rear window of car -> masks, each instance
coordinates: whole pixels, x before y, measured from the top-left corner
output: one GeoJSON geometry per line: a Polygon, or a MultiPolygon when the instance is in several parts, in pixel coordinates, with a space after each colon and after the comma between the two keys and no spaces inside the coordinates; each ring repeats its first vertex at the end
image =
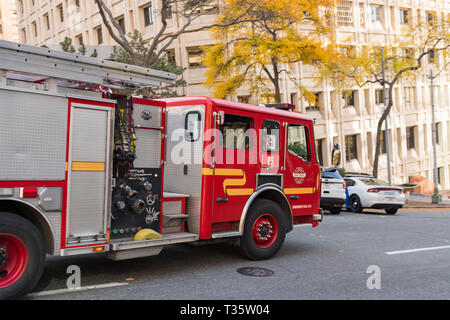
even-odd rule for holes
{"type": "Polygon", "coordinates": [[[389,186],[389,184],[388,183],[384,181],[371,178],[363,178],[359,180],[365,183],[363,184],[374,186],[389,186]]]}
{"type": "Polygon", "coordinates": [[[342,177],[337,170],[335,171],[327,171],[322,173],[322,178],[337,179],[342,179],[342,177]]]}

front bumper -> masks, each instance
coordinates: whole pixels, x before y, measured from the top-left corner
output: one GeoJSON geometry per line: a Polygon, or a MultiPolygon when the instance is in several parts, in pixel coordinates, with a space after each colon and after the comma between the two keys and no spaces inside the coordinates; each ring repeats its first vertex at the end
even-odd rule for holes
{"type": "Polygon", "coordinates": [[[317,221],[321,222],[323,219],[323,209],[321,208],[319,208],[319,213],[317,214],[313,214],[313,218],[312,216],[313,221],[317,221]]]}

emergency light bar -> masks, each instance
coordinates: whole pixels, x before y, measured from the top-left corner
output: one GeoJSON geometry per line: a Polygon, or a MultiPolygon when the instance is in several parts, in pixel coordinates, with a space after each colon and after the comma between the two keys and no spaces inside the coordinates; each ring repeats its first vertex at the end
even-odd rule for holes
{"type": "Polygon", "coordinates": [[[296,105],[287,103],[277,103],[275,104],[265,104],[266,107],[279,109],[281,110],[294,111],[296,109],[296,105]]]}

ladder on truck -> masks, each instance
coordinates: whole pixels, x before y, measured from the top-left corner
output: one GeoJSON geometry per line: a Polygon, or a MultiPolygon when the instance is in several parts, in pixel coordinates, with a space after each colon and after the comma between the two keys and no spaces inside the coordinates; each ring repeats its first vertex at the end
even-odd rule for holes
{"type": "Polygon", "coordinates": [[[46,85],[48,90],[54,91],[58,87],[74,88],[78,89],[95,85],[113,88],[139,88],[160,86],[164,83],[174,84],[176,80],[176,75],[168,72],[120,63],[105,59],[101,59],[70,53],[3,40],[0,40],[0,57],[1,85],[7,85],[6,80],[16,80],[42,84],[46,85]]]}

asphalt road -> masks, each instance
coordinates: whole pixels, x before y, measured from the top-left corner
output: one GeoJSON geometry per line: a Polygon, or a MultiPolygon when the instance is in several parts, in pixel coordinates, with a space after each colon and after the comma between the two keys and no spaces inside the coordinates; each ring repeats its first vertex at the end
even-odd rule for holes
{"type": "Polygon", "coordinates": [[[100,254],[74,257],[49,257],[43,277],[32,295],[25,299],[70,300],[99,300],[103,299],[132,300],[136,299],[219,300],[287,299],[291,300],[314,299],[450,299],[450,209],[402,209],[395,215],[389,216],[378,210],[373,210],[358,214],[343,211],[340,215],[327,215],[318,228],[304,227],[297,228],[288,234],[283,247],[275,257],[266,261],[249,261],[239,256],[236,250],[227,244],[218,244],[195,247],[190,245],[172,245],[165,248],[159,256],[116,262],[108,260],[100,254]],[[81,287],[87,290],[66,292],[67,268],[71,265],[78,265],[81,271],[81,287]],[[240,267],[262,267],[274,271],[273,275],[266,277],[249,277],[236,272],[240,267]],[[105,288],[88,288],[96,285],[112,286],[105,288]]]}

